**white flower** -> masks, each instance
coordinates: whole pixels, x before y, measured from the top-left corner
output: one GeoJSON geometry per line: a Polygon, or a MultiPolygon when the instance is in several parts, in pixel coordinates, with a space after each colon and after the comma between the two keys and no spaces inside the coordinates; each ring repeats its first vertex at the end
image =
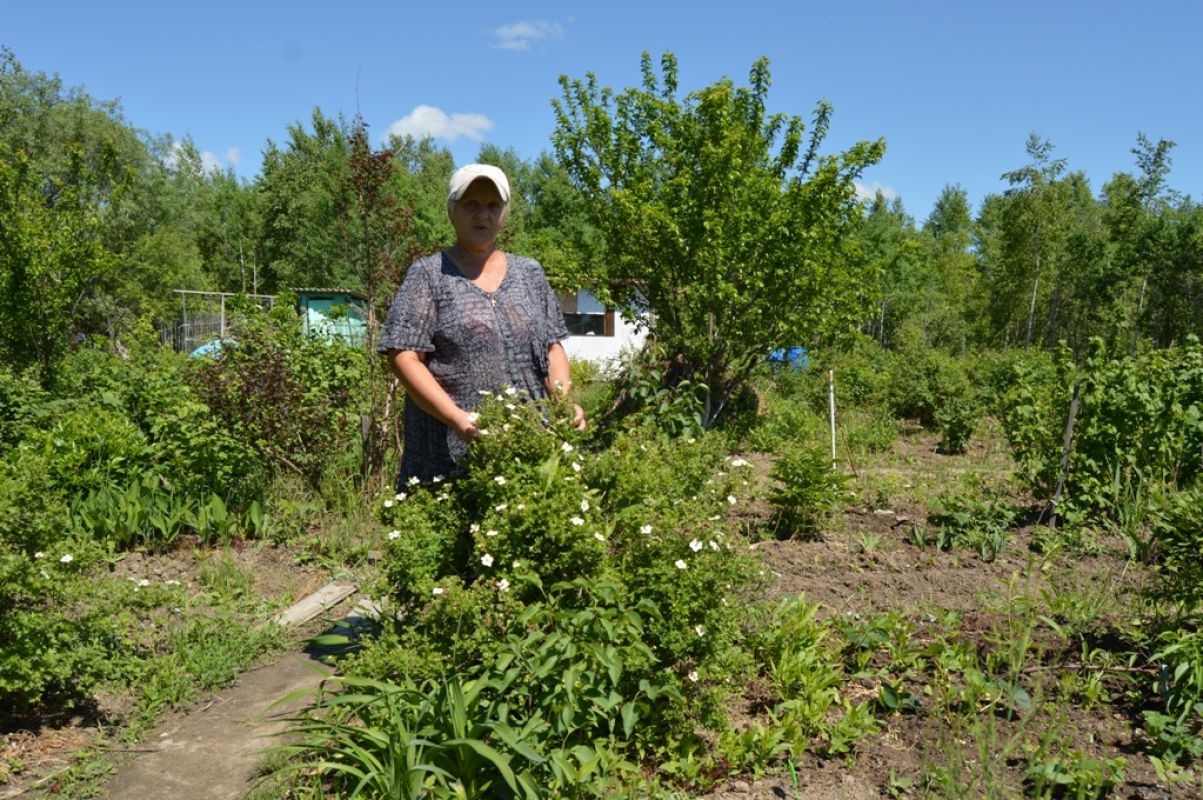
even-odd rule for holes
{"type": "Polygon", "coordinates": [[[60,559],[60,562],[65,564],[70,563],[75,559],[72,554],[68,553],[63,555],[60,559]]]}
{"type": "Polygon", "coordinates": [[[503,431],[509,431],[510,429],[510,424],[508,423],[503,423],[502,428],[503,431]]]}
{"type": "Polygon", "coordinates": [[[573,462],[571,466],[574,472],[580,472],[582,468],[580,464],[576,462],[573,462]]]}
{"type": "Polygon", "coordinates": [[[493,529],[489,529],[491,530],[486,531],[485,536],[488,537],[493,537],[497,536],[499,532],[493,529]]]}
{"type": "Polygon", "coordinates": [[[499,485],[505,485],[507,481],[504,476],[500,475],[495,476],[493,480],[499,485]]]}
{"type": "Polygon", "coordinates": [[[524,503],[520,503],[516,506],[516,510],[521,511],[525,510],[526,507],[524,503]]]}
{"type": "Polygon", "coordinates": [[[438,484],[436,483],[441,483],[444,479],[442,475],[436,475],[432,478],[432,482],[438,484]]]}
{"type": "Polygon", "coordinates": [[[649,524],[646,524],[640,527],[640,533],[646,535],[651,534],[653,530],[653,526],[649,524]]]}
{"type": "Polygon", "coordinates": [[[420,479],[416,476],[412,476],[408,481],[409,486],[416,486],[420,484],[420,479]]]}
{"type": "Polygon", "coordinates": [[[507,510],[508,506],[506,503],[502,503],[495,506],[495,511],[499,512],[503,512],[507,510]]]}
{"type": "Polygon", "coordinates": [[[689,546],[692,551],[696,553],[703,549],[703,542],[697,539],[694,539],[689,542],[689,546]]]}
{"type": "Polygon", "coordinates": [[[709,516],[709,521],[717,521],[721,519],[721,515],[716,514],[710,517],[709,516]]]}
{"type": "Polygon", "coordinates": [[[494,558],[491,554],[487,553],[481,557],[481,564],[486,567],[491,567],[494,562],[494,558]]]}
{"type": "Polygon", "coordinates": [[[599,532],[594,532],[594,538],[601,542],[605,542],[605,536],[599,532]]]}
{"type": "Polygon", "coordinates": [[[685,440],[687,444],[694,444],[697,440],[693,437],[689,437],[685,440]]]}
{"type": "Polygon", "coordinates": [[[733,495],[728,495],[727,502],[731,505],[735,505],[737,502],[737,498],[733,495]]]}
{"type": "Polygon", "coordinates": [[[151,583],[149,579],[142,579],[137,581],[137,585],[140,587],[148,587],[151,583]]]}
{"type": "Polygon", "coordinates": [[[489,430],[485,429],[479,429],[478,431],[479,435],[484,436],[488,435],[490,434],[489,430]]]}
{"type": "Polygon", "coordinates": [[[697,671],[693,670],[688,673],[687,676],[688,680],[695,683],[699,680],[699,675],[697,671]]]}
{"type": "Polygon", "coordinates": [[[716,551],[720,549],[718,544],[713,540],[709,540],[708,544],[711,549],[716,551]]]}
{"type": "Polygon", "coordinates": [[[694,629],[698,637],[704,637],[706,630],[704,626],[700,624],[697,624],[694,629]]]}
{"type": "Polygon", "coordinates": [[[507,386],[505,390],[505,394],[511,397],[516,396],[517,392],[515,388],[511,386],[507,386]]]}
{"type": "Polygon", "coordinates": [[[475,424],[480,416],[478,412],[470,412],[467,414],[467,418],[470,423],[475,424]]]}
{"type": "Polygon", "coordinates": [[[394,530],[388,533],[388,540],[398,540],[401,536],[401,532],[398,530],[394,530]]]}
{"type": "Polygon", "coordinates": [[[587,499],[582,499],[580,506],[582,513],[587,512],[590,507],[589,503],[587,499]]]}
{"type": "Polygon", "coordinates": [[[34,555],[34,559],[40,559],[44,557],[45,553],[42,551],[37,551],[34,555]]]}
{"type": "Polygon", "coordinates": [[[498,581],[496,585],[499,591],[503,592],[507,591],[510,586],[510,584],[508,580],[504,578],[498,581]]]}
{"type": "Polygon", "coordinates": [[[403,502],[407,498],[407,494],[404,492],[400,492],[395,495],[396,502],[403,502]]]}
{"type": "Polygon", "coordinates": [[[469,531],[474,534],[480,531],[480,525],[476,523],[472,523],[470,526],[469,531]]]}
{"type": "Polygon", "coordinates": [[[515,404],[511,403],[506,403],[505,406],[507,410],[511,411],[515,411],[517,407],[516,406],[515,404]]]}
{"type": "Polygon", "coordinates": [[[179,580],[171,579],[164,582],[164,585],[171,586],[177,586],[181,585],[179,580]]]}
{"type": "Polygon", "coordinates": [[[677,559],[674,563],[677,568],[681,570],[687,569],[687,565],[685,561],[681,559],[677,559]]]}
{"type": "Polygon", "coordinates": [[[565,453],[572,452],[574,448],[571,444],[567,442],[563,442],[561,445],[561,450],[565,453]]]}
{"type": "Polygon", "coordinates": [[[579,516],[575,516],[570,519],[571,524],[575,526],[583,526],[585,521],[579,516]]]}
{"type": "Polygon", "coordinates": [[[443,594],[445,590],[441,587],[434,587],[432,590],[432,595],[438,596],[443,594]]]}
{"type": "Polygon", "coordinates": [[[445,492],[438,494],[436,499],[440,502],[443,502],[449,499],[449,494],[445,492]]]}
{"type": "Polygon", "coordinates": [[[735,458],[730,461],[732,467],[739,467],[748,466],[749,462],[742,458],[735,458]]]}
{"type": "Polygon", "coordinates": [[[512,568],[516,570],[520,568],[521,564],[520,560],[516,560],[512,562],[512,568]]]}
{"type": "Polygon", "coordinates": [[[483,396],[487,396],[486,397],[491,395],[491,391],[480,389],[482,390],[477,390],[479,395],[483,396]]]}
{"type": "Polygon", "coordinates": [[[384,508],[390,508],[394,505],[394,501],[390,499],[386,499],[383,503],[384,508]]]}

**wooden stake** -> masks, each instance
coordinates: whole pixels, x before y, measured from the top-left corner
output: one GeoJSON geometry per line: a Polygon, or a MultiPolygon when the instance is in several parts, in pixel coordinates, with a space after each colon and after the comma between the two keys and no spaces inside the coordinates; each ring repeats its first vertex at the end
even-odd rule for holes
{"type": "Polygon", "coordinates": [[[834,371],[829,369],[829,411],[831,448],[832,468],[836,469],[837,464],[836,459],[836,409],[834,383],[834,371]]]}

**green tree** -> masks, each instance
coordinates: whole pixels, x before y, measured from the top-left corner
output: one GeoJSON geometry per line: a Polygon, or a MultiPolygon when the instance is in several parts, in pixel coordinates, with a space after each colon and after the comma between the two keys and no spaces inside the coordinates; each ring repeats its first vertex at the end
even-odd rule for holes
{"type": "Polygon", "coordinates": [[[975,229],[966,189],[958,186],[947,186],[943,189],[923,227],[928,256],[932,262],[939,286],[937,308],[929,325],[931,340],[949,350],[966,351],[976,322],[982,315],[978,262],[972,250],[975,229]]]}
{"type": "Polygon", "coordinates": [[[162,310],[173,286],[189,287],[202,281],[199,258],[188,224],[190,198],[180,193],[173,171],[167,165],[171,140],[151,140],[125,122],[116,103],[95,100],[80,89],[65,89],[57,77],[26,72],[9,51],[0,49],[0,147],[23,160],[42,182],[41,211],[52,214],[62,199],[72,209],[69,214],[92,208],[95,237],[112,258],[115,267],[81,281],[82,293],[70,306],[70,326],[77,334],[103,334],[120,350],[119,336],[130,329],[136,318],[162,310]]]}
{"type": "Polygon", "coordinates": [[[680,98],[676,58],[664,54],[659,78],[647,53],[642,60],[643,85],[617,94],[588,74],[583,81],[561,77],[562,97],[554,102],[557,124],[553,138],[557,157],[585,198],[586,213],[605,249],[596,278],[611,300],[624,309],[646,305],[654,319],[653,334],[672,360],[666,381],[701,380],[708,386],[703,421],[709,426],[721,415],[727,401],[774,345],[808,343],[824,333],[854,325],[863,318],[868,300],[861,287],[874,284],[863,263],[850,258],[852,222],[860,215],[852,181],[884,154],[884,141],[858,143],[839,155],[819,155],[833,111],[825,101],[817,104],[808,136],[801,117],[765,112],[770,79],[767,59],[752,66],[748,86],[737,87],[728,78],[680,98]]]}
{"type": "Polygon", "coordinates": [[[289,142],[282,148],[269,140],[258,185],[261,196],[262,222],[261,245],[263,257],[262,291],[270,292],[306,286],[337,286],[341,288],[360,289],[337,223],[339,216],[350,205],[348,167],[349,156],[347,138],[350,132],[344,121],[326,117],[319,109],[314,109],[311,118],[312,132],[299,123],[289,127],[289,142]]]}
{"type": "Polygon", "coordinates": [[[87,170],[80,153],[74,183],[46,179],[24,153],[13,153],[0,146],[0,356],[17,370],[33,369],[44,388],[52,388],[58,378],[56,369],[78,327],[78,308],[91,289],[113,268],[113,259],[101,242],[102,228],[101,216],[88,195],[87,170]]]}
{"type": "Polygon", "coordinates": [[[928,304],[927,297],[931,282],[912,218],[905,212],[900,199],[888,200],[879,192],[868,205],[867,212],[857,228],[856,237],[862,257],[873,272],[880,276],[880,288],[875,309],[867,327],[883,347],[893,345],[899,328],[913,319],[921,326],[925,325],[918,312],[928,304]]]}
{"type": "Polygon", "coordinates": [[[999,274],[1006,277],[1009,285],[996,298],[1015,308],[1019,290],[1030,285],[1023,339],[1025,347],[1032,345],[1042,278],[1055,269],[1055,258],[1062,240],[1063,226],[1060,177],[1065,172],[1066,160],[1052,158],[1053,144],[1034,132],[1029,135],[1025,149],[1031,160],[1029,164],[1001,176],[1011,184],[1003,212],[1003,264],[999,274]]]}

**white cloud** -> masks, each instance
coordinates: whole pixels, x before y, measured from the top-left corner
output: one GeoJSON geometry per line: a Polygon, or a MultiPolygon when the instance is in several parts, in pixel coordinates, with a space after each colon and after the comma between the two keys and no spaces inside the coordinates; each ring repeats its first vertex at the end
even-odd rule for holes
{"type": "Polygon", "coordinates": [[[418,105],[408,114],[390,125],[386,134],[399,137],[409,135],[419,139],[428,136],[438,139],[452,141],[462,136],[479,141],[492,129],[493,123],[487,116],[475,113],[454,113],[449,115],[437,107],[425,105],[418,105]]]}
{"type": "Polygon", "coordinates": [[[899,197],[899,192],[892,187],[883,185],[879,182],[874,182],[871,186],[854,181],[854,185],[857,197],[863,201],[873,201],[878,193],[882,194],[888,201],[899,197]]]}
{"type": "Polygon", "coordinates": [[[179,156],[183,148],[183,143],[175,139],[171,144],[168,150],[163,157],[164,162],[167,167],[172,169],[176,168],[179,160],[179,156]]]}
{"type": "MultiPolygon", "coordinates": [[[[208,173],[218,173],[224,171],[226,165],[236,166],[241,156],[239,148],[231,147],[226,152],[225,160],[208,150],[193,153],[199,156],[201,171],[208,173]]],[[[185,153],[185,145],[183,141],[174,140],[163,158],[165,164],[168,168],[175,169],[179,166],[181,158],[185,153]]]]}
{"type": "Polygon", "coordinates": [[[222,171],[222,163],[220,159],[211,152],[206,150],[201,152],[200,156],[201,158],[202,169],[207,172],[213,173],[222,171]]]}
{"type": "Polygon", "coordinates": [[[540,20],[519,21],[496,28],[493,32],[495,40],[494,46],[502,49],[521,52],[529,50],[532,43],[546,39],[562,39],[565,34],[563,27],[557,23],[540,20]]]}

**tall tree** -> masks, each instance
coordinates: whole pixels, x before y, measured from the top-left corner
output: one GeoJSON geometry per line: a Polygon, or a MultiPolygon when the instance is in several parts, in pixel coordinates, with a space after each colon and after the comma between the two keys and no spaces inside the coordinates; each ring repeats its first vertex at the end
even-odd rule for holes
{"type": "Polygon", "coordinates": [[[81,153],[72,183],[47,179],[24,153],[12,153],[0,144],[0,357],[18,370],[33,369],[44,388],[52,388],[57,380],[57,367],[78,327],[78,308],[88,294],[113,267],[113,259],[102,243],[102,220],[89,195],[88,173],[81,153]]]}
{"type": "Polygon", "coordinates": [[[928,253],[938,286],[934,300],[937,307],[932,310],[933,317],[928,327],[929,340],[948,349],[965,351],[971,332],[982,311],[975,299],[980,296],[976,258],[971,250],[974,239],[974,225],[966,190],[957,184],[943,189],[923,227],[928,253]]]}
{"type": "Polygon", "coordinates": [[[557,124],[553,139],[557,157],[586,199],[584,207],[604,246],[604,269],[596,275],[619,305],[628,308],[646,304],[655,319],[653,334],[672,359],[667,380],[698,379],[708,386],[704,423],[710,425],[720,416],[727,400],[774,345],[809,342],[826,332],[855,325],[865,314],[863,287],[874,283],[866,268],[849,258],[851,226],[860,213],[852,181],[884,154],[884,141],[862,142],[837,155],[820,155],[833,110],[825,101],[817,104],[808,136],[801,117],[765,112],[771,73],[765,58],[754,63],[746,87],[726,79],[679,97],[677,60],[670,53],[661,57],[659,77],[647,53],[642,60],[643,86],[618,92],[600,87],[591,73],[583,81],[561,77],[562,97],[554,102],[557,124]]]}
{"type": "Polygon", "coordinates": [[[288,145],[281,147],[270,141],[265,152],[258,188],[261,195],[262,220],[263,290],[269,292],[305,286],[333,286],[361,290],[338,228],[339,214],[352,203],[348,195],[348,127],[344,120],[327,118],[318,108],[311,115],[311,131],[299,123],[290,127],[288,145]]]}
{"type": "Polygon", "coordinates": [[[1065,170],[1066,160],[1052,158],[1053,144],[1034,132],[1029,135],[1025,149],[1031,160],[1029,164],[1001,176],[1013,186],[1007,193],[1009,199],[1004,212],[1004,233],[1007,252],[1007,272],[1021,283],[1030,283],[1031,289],[1023,338],[1025,347],[1032,344],[1041,279],[1048,270],[1062,234],[1058,192],[1060,177],[1065,170]]]}

